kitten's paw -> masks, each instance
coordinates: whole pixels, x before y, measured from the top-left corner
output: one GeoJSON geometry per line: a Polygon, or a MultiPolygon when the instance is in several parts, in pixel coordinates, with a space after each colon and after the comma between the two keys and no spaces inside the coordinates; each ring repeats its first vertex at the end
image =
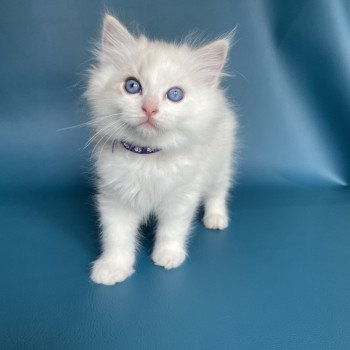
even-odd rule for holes
{"type": "Polygon", "coordinates": [[[226,214],[222,215],[223,214],[209,214],[211,215],[206,215],[203,220],[204,226],[209,229],[222,230],[227,228],[228,226],[228,218],[226,214]]]}
{"type": "Polygon", "coordinates": [[[110,285],[114,285],[115,283],[122,282],[131,275],[133,274],[134,270],[133,268],[128,268],[123,266],[119,263],[113,261],[109,261],[98,259],[100,260],[95,261],[93,265],[90,278],[94,282],[98,284],[110,285]]]}
{"type": "Polygon", "coordinates": [[[171,269],[176,268],[182,264],[186,258],[186,252],[182,249],[167,248],[163,247],[165,248],[156,248],[152,254],[152,257],[151,257],[153,261],[156,265],[164,267],[166,269],[171,269]]]}

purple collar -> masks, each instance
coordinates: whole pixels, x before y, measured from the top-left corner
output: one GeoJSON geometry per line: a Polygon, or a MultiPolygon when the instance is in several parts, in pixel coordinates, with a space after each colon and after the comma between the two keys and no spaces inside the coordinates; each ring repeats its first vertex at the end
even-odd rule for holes
{"type": "MultiPolygon", "coordinates": [[[[120,142],[126,150],[130,151],[134,153],[143,154],[148,154],[155,153],[161,150],[161,149],[149,147],[150,146],[137,146],[130,143],[124,141],[120,141],[120,142]]],[[[119,141],[114,140],[112,146],[112,152],[114,152],[115,144],[119,141]]]]}

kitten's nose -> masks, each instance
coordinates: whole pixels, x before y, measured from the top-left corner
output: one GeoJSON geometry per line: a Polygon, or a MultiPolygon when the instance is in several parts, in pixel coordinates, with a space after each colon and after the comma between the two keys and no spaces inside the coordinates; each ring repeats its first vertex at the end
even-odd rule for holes
{"type": "Polygon", "coordinates": [[[147,100],[143,103],[142,108],[142,109],[145,113],[148,118],[152,117],[155,114],[159,111],[158,109],[157,102],[154,100],[147,100]]]}

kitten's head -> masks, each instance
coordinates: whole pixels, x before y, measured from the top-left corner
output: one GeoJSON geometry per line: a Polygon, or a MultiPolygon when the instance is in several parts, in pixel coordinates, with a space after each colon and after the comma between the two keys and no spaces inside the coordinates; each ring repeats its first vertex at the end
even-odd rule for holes
{"type": "Polygon", "coordinates": [[[93,113],[93,121],[101,141],[124,140],[135,144],[166,149],[181,147],[198,139],[208,137],[211,128],[220,116],[220,104],[225,103],[218,86],[229,47],[229,38],[220,39],[200,47],[187,44],[171,44],[158,41],[151,41],[143,36],[135,37],[118,21],[108,14],[104,21],[101,45],[98,55],[98,65],[92,69],[86,94],[93,113]]]}

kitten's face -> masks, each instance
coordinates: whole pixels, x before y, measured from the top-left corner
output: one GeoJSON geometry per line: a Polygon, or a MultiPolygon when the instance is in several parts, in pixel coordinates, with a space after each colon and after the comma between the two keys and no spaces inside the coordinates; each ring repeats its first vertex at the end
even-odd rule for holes
{"type": "Polygon", "coordinates": [[[227,40],[219,40],[202,48],[192,49],[185,45],[177,46],[160,42],[149,42],[145,37],[135,38],[113,17],[107,16],[105,20],[102,41],[102,49],[100,55],[100,66],[92,72],[87,96],[92,107],[97,128],[102,138],[113,140],[123,140],[146,146],[169,147],[178,146],[202,135],[215,120],[217,114],[212,112],[213,100],[217,94],[217,85],[221,70],[227,54],[228,44],[227,40]]]}
{"type": "Polygon", "coordinates": [[[122,69],[112,69],[107,92],[110,94],[112,110],[120,113],[119,118],[128,131],[146,138],[155,138],[160,133],[179,131],[187,127],[191,114],[197,108],[198,94],[192,87],[196,85],[190,78],[189,73],[186,69],[187,56],[168,45],[144,41],[138,43],[134,58],[129,62],[125,62],[122,69]],[[184,98],[178,101],[171,101],[167,95],[172,88],[177,88],[184,98]],[[128,90],[129,83],[134,90],[128,90]],[[135,89],[135,84],[141,90],[135,89]]]}

